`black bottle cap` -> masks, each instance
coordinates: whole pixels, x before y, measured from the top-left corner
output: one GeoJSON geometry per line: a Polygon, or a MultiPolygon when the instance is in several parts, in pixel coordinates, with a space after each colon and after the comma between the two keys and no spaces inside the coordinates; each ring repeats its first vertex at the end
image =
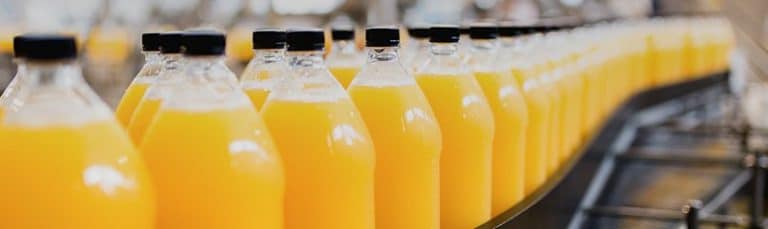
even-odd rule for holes
{"type": "Polygon", "coordinates": [[[314,51],[323,50],[325,43],[324,32],[319,29],[299,29],[295,30],[291,30],[287,32],[287,51],[314,51]]]}
{"type": "Polygon", "coordinates": [[[252,41],[253,49],[281,49],[285,48],[286,44],[286,31],[279,29],[257,29],[252,34],[252,41]]]}
{"type": "Polygon", "coordinates": [[[20,35],[13,37],[13,53],[15,58],[25,58],[26,54],[26,41],[25,36],[21,35],[20,35]]]}
{"type": "Polygon", "coordinates": [[[414,38],[422,39],[426,39],[430,37],[430,31],[428,27],[411,27],[407,29],[410,36],[414,38]]]}
{"type": "Polygon", "coordinates": [[[76,58],[77,54],[77,45],[74,37],[72,36],[49,34],[37,34],[33,35],[23,35],[22,55],[29,60],[50,60],[69,59],[76,58]]]}
{"type": "Polygon", "coordinates": [[[470,33],[470,26],[461,26],[460,25],[459,30],[460,35],[469,35],[470,33]]]}
{"type": "Polygon", "coordinates": [[[182,45],[181,40],[183,33],[181,32],[166,32],[159,35],[160,52],[164,54],[176,54],[181,53],[181,49],[182,45]]]}
{"type": "Polygon", "coordinates": [[[332,40],[336,41],[341,40],[353,40],[354,38],[355,33],[354,29],[348,28],[343,29],[339,28],[336,28],[332,29],[331,34],[332,40]]]}
{"type": "Polygon", "coordinates": [[[525,26],[515,25],[501,25],[503,26],[499,26],[498,31],[499,29],[499,35],[502,37],[515,37],[530,34],[530,29],[525,26]]]}
{"type": "Polygon", "coordinates": [[[434,26],[430,28],[430,42],[445,43],[451,43],[458,42],[460,34],[458,26],[444,25],[439,26],[434,26]]]}
{"type": "Polygon", "coordinates": [[[141,39],[142,45],[142,50],[145,51],[159,51],[160,49],[160,43],[159,36],[160,38],[160,33],[142,33],[141,39]]]}
{"type": "Polygon", "coordinates": [[[184,55],[222,55],[225,53],[226,45],[226,38],[225,34],[219,32],[213,31],[195,31],[191,32],[187,32],[182,35],[182,42],[184,49],[184,55]]]}
{"type": "Polygon", "coordinates": [[[399,29],[394,27],[371,27],[366,30],[365,38],[366,36],[366,47],[395,47],[399,45],[400,39],[399,33],[399,29]]]}
{"type": "Polygon", "coordinates": [[[492,24],[478,24],[476,25],[472,25],[470,28],[470,38],[475,39],[494,39],[498,38],[499,34],[499,30],[497,26],[492,24]]]}

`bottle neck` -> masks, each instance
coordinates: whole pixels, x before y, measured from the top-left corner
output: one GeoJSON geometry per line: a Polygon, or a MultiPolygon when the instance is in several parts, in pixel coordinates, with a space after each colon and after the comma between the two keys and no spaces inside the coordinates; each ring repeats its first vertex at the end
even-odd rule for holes
{"type": "Polygon", "coordinates": [[[354,40],[337,40],[333,42],[332,51],[331,49],[332,53],[343,54],[352,54],[357,52],[357,48],[355,44],[354,40]]]}
{"type": "Polygon", "coordinates": [[[260,63],[270,63],[283,62],[285,59],[285,53],[284,49],[255,49],[254,52],[254,60],[255,60],[260,63]]]}
{"type": "Polygon", "coordinates": [[[65,87],[83,83],[84,82],[81,71],[75,60],[50,61],[28,61],[25,74],[25,82],[29,82],[32,85],[26,85],[33,87],[65,87]]]}
{"type": "Polygon", "coordinates": [[[163,69],[164,71],[171,70],[177,70],[181,68],[182,56],[181,54],[160,54],[162,55],[163,63],[163,69]]]}
{"type": "Polygon", "coordinates": [[[324,67],[323,52],[322,50],[315,50],[313,51],[291,51],[287,52],[287,58],[288,56],[290,66],[296,68],[311,68],[324,67]]]}
{"type": "Polygon", "coordinates": [[[495,39],[473,39],[471,42],[472,49],[476,51],[485,52],[491,52],[496,50],[498,46],[498,41],[495,39]]]}
{"type": "Polygon", "coordinates": [[[157,51],[145,51],[141,53],[143,53],[145,58],[145,63],[161,63],[163,60],[163,56],[157,51]]]}
{"type": "Polygon", "coordinates": [[[398,50],[397,47],[367,47],[368,59],[368,63],[377,62],[398,62],[399,60],[398,50]]]}
{"type": "Polygon", "coordinates": [[[445,43],[439,42],[441,43],[430,43],[430,52],[435,56],[453,56],[457,55],[458,45],[458,43],[445,43]]]}

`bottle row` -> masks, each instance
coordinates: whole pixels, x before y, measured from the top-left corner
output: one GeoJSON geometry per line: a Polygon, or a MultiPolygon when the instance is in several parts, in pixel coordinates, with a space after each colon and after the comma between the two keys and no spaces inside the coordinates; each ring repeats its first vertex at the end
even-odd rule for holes
{"type": "Polygon", "coordinates": [[[6,175],[0,182],[0,201],[7,205],[0,219],[1,228],[474,228],[531,196],[559,170],[600,127],[606,117],[627,98],[638,91],[726,70],[732,39],[729,25],[720,18],[676,18],[606,23],[575,28],[521,25],[512,23],[474,23],[467,29],[449,25],[408,28],[408,38],[395,27],[370,27],[365,30],[365,53],[354,47],[354,30],[332,30],[334,44],[329,54],[324,54],[326,34],[320,29],[259,29],[252,33],[253,58],[238,78],[225,64],[226,35],[211,31],[144,33],[141,39],[146,62],[126,92],[114,114],[84,81],[77,62],[77,49],[74,38],[60,35],[21,35],[13,39],[18,72],[0,99],[0,166],[6,175]]]}

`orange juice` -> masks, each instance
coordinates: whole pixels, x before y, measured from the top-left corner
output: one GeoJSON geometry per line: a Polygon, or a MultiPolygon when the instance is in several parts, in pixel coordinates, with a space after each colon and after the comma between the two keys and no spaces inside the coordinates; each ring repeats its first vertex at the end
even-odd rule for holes
{"type": "Polygon", "coordinates": [[[347,88],[352,81],[359,70],[359,68],[351,67],[332,67],[329,69],[331,73],[344,88],[347,88]]]}
{"type": "Polygon", "coordinates": [[[3,211],[0,227],[9,228],[153,228],[154,208],[151,187],[142,161],[116,121],[101,120],[78,124],[59,124],[40,126],[7,124],[0,129],[0,147],[14,151],[0,154],[0,165],[9,175],[0,180],[4,188],[0,192],[0,198],[6,205],[15,207],[3,211]]]}
{"type": "Polygon", "coordinates": [[[120,123],[126,126],[130,123],[132,116],[144,95],[146,91],[149,87],[151,83],[145,82],[134,82],[127,88],[116,110],[116,117],[120,123]]]}
{"type": "Polygon", "coordinates": [[[287,48],[286,55],[291,65],[290,75],[276,84],[261,111],[283,159],[285,172],[285,227],[290,229],[317,228],[375,228],[374,197],[374,179],[375,159],[374,147],[369,133],[359,112],[345,91],[329,72],[323,59],[324,33],[321,29],[291,30],[286,34],[287,48]]]}
{"type": "Polygon", "coordinates": [[[376,204],[376,227],[381,228],[439,228],[439,176],[439,167],[441,144],[440,128],[425,97],[416,83],[411,80],[411,83],[399,84],[352,84],[349,89],[349,94],[357,106],[369,130],[376,149],[376,180],[375,184],[376,204]]]}
{"type": "Polygon", "coordinates": [[[364,123],[351,101],[346,98],[329,99],[317,98],[297,99],[273,97],[265,103],[262,113],[284,162],[286,182],[285,191],[285,228],[374,228],[374,223],[374,166],[375,160],[374,149],[364,123]]]}
{"type": "Polygon", "coordinates": [[[145,158],[157,191],[158,207],[158,219],[155,225],[160,228],[283,228],[283,173],[279,156],[263,123],[253,108],[244,104],[239,106],[207,109],[187,109],[163,108],[156,114],[156,119],[147,132],[141,150],[145,158]]]}
{"type": "Polygon", "coordinates": [[[134,113],[127,129],[129,134],[135,145],[140,146],[143,140],[148,127],[153,121],[163,101],[159,98],[145,98],[141,101],[140,101],[134,113]]]}
{"type": "Polygon", "coordinates": [[[254,108],[259,109],[262,107],[268,96],[270,92],[270,90],[266,88],[250,88],[248,89],[244,89],[244,91],[249,98],[254,108]]]}
{"type": "Polygon", "coordinates": [[[548,140],[546,148],[546,152],[547,174],[550,175],[554,173],[559,166],[560,158],[560,149],[562,142],[562,137],[564,130],[562,126],[563,116],[563,101],[562,97],[563,91],[560,91],[558,87],[559,82],[551,73],[540,76],[540,81],[541,85],[547,92],[549,107],[549,128],[545,130],[548,137],[548,140]]]}
{"type": "Polygon", "coordinates": [[[416,78],[420,86],[429,100],[439,122],[443,138],[443,144],[440,162],[441,178],[440,182],[441,186],[441,228],[471,228],[481,224],[489,219],[491,211],[492,154],[493,146],[494,124],[493,114],[480,86],[474,78],[468,74],[445,75],[420,73],[416,78]]]}
{"type": "Polygon", "coordinates": [[[37,34],[33,35],[23,35],[28,48],[25,52],[27,68],[22,79],[15,81],[17,90],[12,102],[0,103],[4,113],[0,127],[0,163],[3,174],[1,181],[0,199],[6,206],[0,212],[0,228],[42,228],[153,228],[154,216],[154,205],[153,192],[144,163],[108,107],[85,82],[76,60],[77,51],[75,38],[70,36],[37,34]]]}
{"type": "Polygon", "coordinates": [[[548,164],[548,143],[547,131],[551,126],[550,118],[551,106],[549,100],[548,91],[533,78],[525,79],[523,86],[523,92],[525,97],[528,114],[528,127],[526,128],[525,159],[525,178],[524,191],[526,195],[530,194],[546,181],[547,168],[548,164]]]}
{"type": "Polygon", "coordinates": [[[475,77],[483,89],[490,106],[493,110],[495,125],[495,131],[493,144],[492,187],[492,215],[498,215],[523,199],[524,189],[525,134],[528,118],[528,113],[524,98],[516,81],[512,75],[495,72],[474,72],[475,77]]]}

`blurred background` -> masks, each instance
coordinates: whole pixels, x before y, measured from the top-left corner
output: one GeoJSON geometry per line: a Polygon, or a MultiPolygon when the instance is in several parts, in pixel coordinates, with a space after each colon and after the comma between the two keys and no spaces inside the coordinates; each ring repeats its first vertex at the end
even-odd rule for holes
{"type": "Polygon", "coordinates": [[[250,42],[250,31],[259,27],[321,27],[352,24],[357,26],[391,24],[414,25],[436,23],[460,24],[478,20],[517,20],[534,22],[538,20],[559,20],[574,23],[584,23],[625,18],[637,18],[664,15],[691,14],[708,14],[720,12],[724,1],[720,0],[487,0],[0,0],[0,88],[4,88],[15,71],[12,62],[12,36],[26,32],[64,32],[76,35],[81,43],[82,55],[86,77],[95,89],[110,105],[114,106],[142,62],[138,40],[140,32],[155,31],[182,30],[192,28],[211,28],[227,32],[229,37],[228,62],[235,72],[239,72],[251,55],[250,42]]]}

